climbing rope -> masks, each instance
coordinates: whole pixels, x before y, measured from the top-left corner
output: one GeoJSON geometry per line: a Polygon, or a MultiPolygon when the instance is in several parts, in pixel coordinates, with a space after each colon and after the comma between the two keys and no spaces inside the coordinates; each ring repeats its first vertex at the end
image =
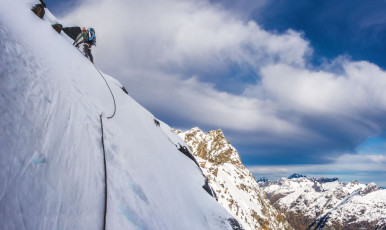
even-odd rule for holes
{"type": "Polygon", "coordinates": [[[101,128],[102,134],[101,138],[103,150],[104,161],[104,165],[105,183],[105,192],[104,215],[104,221],[103,230],[106,230],[106,226],[107,212],[107,188],[107,170],[106,157],[104,141],[104,133],[103,124],[102,115],[101,113],[100,118],[101,128]]]}
{"type": "MultiPolygon", "coordinates": [[[[104,215],[104,219],[103,230],[106,230],[107,210],[107,204],[108,190],[107,175],[107,171],[106,154],[104,140],[104,134],[102,114],[100,114],[100,120],[102,136],[101,137],[103,152],[104,161],[104,165],[105,185],[105,192],[104,215]]],[[[108,83],[103,75],[95,65],[93,64],[95,68],[99,73],[104,80],[110,92],[113,99],[114,105],[114,110],[112,115],[106,118],[109,119],[110,119],[114,117],[116,112],[116,103],[114,95],[108,83]]]]}
{"type": "MultiPolygon", "coordinates": [[[[106,154],[104,142],[104,134],[102,114],[100,114],[100,118],[101,130],[102,134],[101,139],[103,152],[104,164],[105,186],[105,190],[104,209],[104,217],[103,230],[106,230],[107,210],[107,196],[108,190],[107,175],[107,171],[106,154]]],[[[97,67],[92,63],[95,68],[98,72],[105,82],[110,92],[113,99],[114,105],[114,110],[112,115],[106,118],[109,119],[110,119],[114,117],[116,112],[116,103],[114,95],[107,81],[103,75],[97,67]]],[[[79,52],[83,53],[78,49],[79,52]]]]}
{"type": "Polygon", "coordinates": [[[98,68],[93,64],[95,68],[99,73],[100,75],[104,80],[107,86],[108,87],[113,99],[114,105],[114,110],[112,115],[106,118],[110,119],[115,116],[116,110],[116,103],[114,95],[110,87],[105,78],[98,68]]]}
{"type": "MultiPolygon", "coordinates": [[[[100,71],[95,65],[96,64],[92,63],[95,68],[98,72],[105,82],[107,86],[108,87],[113,99],[114,105],[114,110],[112,115],[106,118],[110,119],[115,116],[116,110],[116,103],[114,95],[107,81],[103,75],[100,71]]],[[[84,53],[77,48],[77,49],[84,57],[84,53]]],[[[87,56],[86,57],[88,60],[87,56]]]]}

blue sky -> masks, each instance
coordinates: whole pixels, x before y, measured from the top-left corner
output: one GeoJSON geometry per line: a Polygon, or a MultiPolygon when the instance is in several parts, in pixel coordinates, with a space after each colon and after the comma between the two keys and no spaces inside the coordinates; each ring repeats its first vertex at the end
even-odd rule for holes
{"type": "Polygon", "coordinates": [[[386,95],[384,91],[386,84],[386,61],[384,57],[386,32],[386,0],[363,1],[355,0],[334,1],[330,0],[307,1],[269,0],[256,1],[248,0],[233,1],[223,0],[166,0],[155,2],[150,1],[118,0],[111,1],[103,0],[47,1],[48,9],[68,23],[94,27],[98,35],[98,45],[94,51],[97,64],[107,73],[119,79],[133,97],[163,121],[176,128],[187,129],[197,126],[204,130],[221,129],[240,153],[243,161],[255,174],[270,177],[285,176],[296,172],[311,175],[337,176],[345,180],[357,179],[364,182],[374,181],[381,185],[386,186],[386,152],[384,135],[386,130],[386,95]]]}
{"type": "Polygon", "coordinates": [[[383,53],[386,49],[386,19],[385,15],[386,7],[386,1],[382,0],[372,0],[368,1],[358,0],[347,1],[321,0],[310,1],[304,0],[293,1],[283,0],[276,0],[270,1],[263,7],[256,10],[251,14],[251,18],[260,22],[260,24],[269,30],[275,30],[281,32],[289,28],[301,31],[304,31],[306,37],[310,40],[315,52],[313,59],[315,64],[320,64],[320,59],[327,58],[333,58],[339,55],[346,54],[350,56],[355,60],[367,60],[378,65],[384,69],[386,66],[386,60],[383,53]]]}

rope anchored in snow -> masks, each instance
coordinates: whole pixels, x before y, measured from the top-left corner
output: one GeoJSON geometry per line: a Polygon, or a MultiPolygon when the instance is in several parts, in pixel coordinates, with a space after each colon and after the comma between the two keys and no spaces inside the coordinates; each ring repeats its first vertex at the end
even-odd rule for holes
{"type": "Polygon", "coordinates": [[[107,183],[107,170],[106,157],[104,141],[104,135],[103,124],[102,115],[101,113],[100,118],[101,128],[102,134],[101,138],[103,151],[104,161],[104,166],[105,184],[105,190],[104,211],[104,221],[103,230],[106,230],[106,226],[107,208],[107,190],[108,192],[107,183]]]}
{"type": "MultiPolygon", "coordinates": [[[[106,230],[107,210],[107,204],[108,190],[107,175],[107,171],[106,154],[104,140],[104,134],[102,114],[100,116],[101,131],[102,133],[101,139],[103,151],[104,164],[105,186],[105,191],[104,210],[104,219],[103,230],[106,230]]],[[[112,115],[106,118],[109,119],[110,119],[114,117],[116,112],[116,103],[114,95],[107,81],[103,75],[95,65],[93,64],[95,68],[99,73],[105,82],[111,94],[114,104],[114,110],[112,115]]]]}
{"type": "MultiPolygon", "coordinates": [[[[105,188],[104,211],[104,217],[103,230],[106,230],[107,210],[107,196],[108,190],[107,175],[107,171],[106,154],[104,142],[104,134],[102,114],[100,114],[100,118],[101,130],[102,134],[101,139],[103,152],[104,166],[104,171],[105,179],[104,184],[105,182],[105,188]]],[[[110,119],[114,117],[116,112],[116,103],[114,95],[107,81],[103,75],[97,67],[92,63],[95,68],[98,72],[105,82],[111,94],[114,104],[114,110],[112,115],[107,117],[107,119],[110,119]]],[[[79,49],[77,50],[79,51],[83,54],[79,49]]]]}

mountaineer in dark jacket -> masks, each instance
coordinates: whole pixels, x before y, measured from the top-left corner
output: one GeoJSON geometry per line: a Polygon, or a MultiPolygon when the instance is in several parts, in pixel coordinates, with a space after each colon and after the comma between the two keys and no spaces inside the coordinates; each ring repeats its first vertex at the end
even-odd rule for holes
{"type": "Polygon", "coordinates": [[[93,29],[88,29],[87,31],[85,27],[83,27],[82,30],[82,32],[78,35],[73,44],[74,46],[79,47],[79,44],[83,43],[84,56],[89,57],[91,62],[94,63],[93,61],[93,57],[91,51],[91,47],[93,44],[95,33],[93,29]],[[77,43],[82,37],[84,39],[78,43],[77,43]]]}

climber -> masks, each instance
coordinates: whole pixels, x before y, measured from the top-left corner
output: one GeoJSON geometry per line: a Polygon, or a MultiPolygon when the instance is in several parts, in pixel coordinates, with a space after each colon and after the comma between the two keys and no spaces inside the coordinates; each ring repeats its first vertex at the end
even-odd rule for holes
{"type": "Polygon", "coordinates": [[[73,44],[75,46],[78,48],[79,46],[79,44],[83,43],[84,56],[89,57],[91,62],[94,63],[93,61],[93,57],[91,51],[91,46],[94,45],[95,45],[95,33],[94,29],[90,28],[87,31],[85,27],[83,27],[82,30],[82,32],[78,35],[73,44]],[[84,39],[78,43],[77,43],[82,37],[84,39]]]}

